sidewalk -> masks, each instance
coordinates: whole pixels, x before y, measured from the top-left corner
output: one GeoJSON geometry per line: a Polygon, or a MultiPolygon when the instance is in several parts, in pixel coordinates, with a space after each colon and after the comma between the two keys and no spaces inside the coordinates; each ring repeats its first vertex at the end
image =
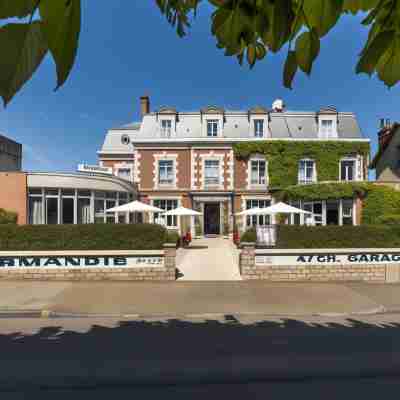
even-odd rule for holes
{"type": "Polygon", "coordinates": [[[177,255],[177,267],[180,275],[179,280],[190,281],[241,281],[241,276],[239,270],[239,251],[232,241],[221,237],[215,238],[207,238],[195,239],[192,243],[189,248],[179,249],[177,255]]]}
{"type": "Polygon", "coordinates": [[[253,314],[287,316],[332,315],[369,314],[386,311],[400,311],[400,285],[387,285],[308,283],[281,283],[237,281],[235,282],[176,282],[172,283],[130,282],[0,282],[0,314],[47,310],[57,313],[68,314],[122,316],[126,315],[157,316],[210,315],[224,314],[239,315],[253,314]]]}

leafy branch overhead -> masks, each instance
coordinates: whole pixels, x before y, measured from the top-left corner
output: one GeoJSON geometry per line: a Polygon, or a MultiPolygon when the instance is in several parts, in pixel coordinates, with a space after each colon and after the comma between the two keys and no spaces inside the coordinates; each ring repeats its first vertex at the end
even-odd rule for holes
{"type": "MultiPolygon", "coordinates": [[[[389,87],[395,85],[400,79],[400,0],[154,0],[168,21],[176,30],[180,37],[185,36],[200,6],[207,4],[213,7],[210,25],[218,48],[223,49],[227,56],[236,56],[241,66],[245,61],[251,68],[271,52],[287,51],[287,57],[283,70],[283,84],[290,89],[298,69],[307,74],[311,73],[313,65],[319,54],[321,46],[321,39],[330,32],[344,13],[355,14],[361,11],[366,14],[362,24],[369,27],[369,36],[357,64],[356,73],[376,74],[389,87]]],[[[57,71],[57,89],[65,83],[73,67],[78,49],[81,26],[81,0],[0,0],[0,48],[6,56],[0,59],[0,95],[6,105],[36,71],[47,53],[51,54],[55,62],[57,71]]]]}
{"type": "Polygon", "coordinates": [[[400,79],[400,0],[197,0],[157,0],[158,5],[174,27],[178,21],[177,32],[182,37],[190,26],[189,16],[196,11],[201,3],[210,3],[214,8],[211,24],[211,30],[216,39],[217,47],[223,49],[226,56],[236,56],[241,65],[245,59],[251,68],[260,60],[267,56],[268,52],[277,53],[287,44],[287,57],[283,70],[283,85],[291,89],[294,77],[299,69],[308,75],[311,73],[313,64],[320,52],[321,39],[328,34],[344,14],[356,14],[363,11],[366,15],[361,24],[369,27],[369,36],[356,67],[356,73],[376,74],[389,87],[395,85],[400,79]]]}

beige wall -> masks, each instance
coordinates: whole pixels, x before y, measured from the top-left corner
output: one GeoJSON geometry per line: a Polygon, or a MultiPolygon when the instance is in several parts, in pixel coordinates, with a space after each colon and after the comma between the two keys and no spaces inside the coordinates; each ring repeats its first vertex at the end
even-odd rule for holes
{"type": "Polygon", "coordinates": [[[18,224],[27,224],[27,175],[22,172],[0,172],[0,207],[8,211],[13,211],[18,213],[18,224]]]}
{"type": "Polygon", "coordinates": [[[393,182],[400,181],[400,168],[399,164],[400,156],[400,141],[399,128],[393,135],[392,139],[382,155],[376,166],[376,179],[380,181],[384,181],[393,182]]]}

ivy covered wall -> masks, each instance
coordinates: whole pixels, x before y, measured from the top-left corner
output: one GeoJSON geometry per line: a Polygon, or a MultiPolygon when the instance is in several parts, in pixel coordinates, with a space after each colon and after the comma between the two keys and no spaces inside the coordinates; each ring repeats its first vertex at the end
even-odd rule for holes
{"type": "Polygon", "coordinates": [[[317,177],[318,181],[334,181],[338,180],[339,174],[339,162],[341,158],[355,154],[360,154],[366,157],[370,151],[370,144],[365,142],[309,141],[264,141],[262,142],[247,142],[234,144],[233,149],[237,158],[242,159],[247,159],[253,154],[264,154],[268,162],[269,181],[271,188],[284,188],[288,186],[297,184],[299,161],[304,158],[309,158],[316,161],[317,177]]]}
{"type": "Polygon", "coordinates": [[[315,201],[322,200],[360,197],[363,203],[362,214],[362,224],[378,224],[384,217],[391,216],[400,216],[400,191],[388,186],[378,185],[371,183],[320,183],[322,184],[303,185],[291,186],[277,193],[276,197],[283,201],[296,200],[315,201]]]}

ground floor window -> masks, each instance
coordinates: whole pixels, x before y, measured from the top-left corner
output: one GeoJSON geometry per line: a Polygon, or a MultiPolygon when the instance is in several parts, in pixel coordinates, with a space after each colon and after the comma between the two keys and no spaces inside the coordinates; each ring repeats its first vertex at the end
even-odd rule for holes
{"type": "MultiPolygon", "coordinates": [[[[246,225],[247,227],[258,226],[270,225],[271,223],[271,219],[269,215],[258,215],[260,216],[253,215],[255,216],[250,216],[246,217],[246,225]]],[[[246,209],[257,208],[265,208],[270,206],[271,205],[271,201],[270,200],[260,199],[248,199],[250,200],[246,200],[246,209]]]]}
{"type": "Polygon", "coordinates": [[[303,209],[312,213],[310,216],[297,214],[291,215],[290,219],[290,223],[294,225],[301,225],[305,224],[316,225],[355,225],[356,223],[354,209],[354,199],[332,199],[334,200],[318,201],[295,201],[289,202],[292,206],[303,209]]]}
{"type": "Polygon", "coordinates": [[[121,216],[114,213],[106,213],[107,209],[124,204],[133,199],[131,193],[70,189],[54,189],[30,188],[28,196],[28,219],[29,223],[34,225],[41,224],[75,224],[102,223],[129,222],[129,217],[125,214],[121,216]]]}
{"type": "MultiPolygon", "coordinates": [[[[160,213],[154,213],[154,222],[165,226],[172,229],[178,228],[178,218],[175,216],[169,216],[165,217],[160,213]]],[[[168,211],[173,209],[178,208],[178,200],[174,199],[158,199],[153,201],[154,206],[164,210],[164,211],[168,211]]]]}

